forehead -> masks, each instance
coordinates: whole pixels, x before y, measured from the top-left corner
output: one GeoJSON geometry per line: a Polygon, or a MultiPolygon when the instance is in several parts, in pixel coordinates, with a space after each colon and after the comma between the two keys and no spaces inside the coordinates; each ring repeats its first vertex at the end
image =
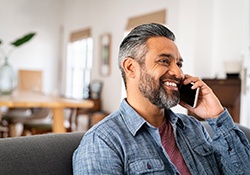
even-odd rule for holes
{"type": "Polygon", "coordinates": [[[148,38],[147,44],[149,49],[148,54],[160,55],[163,54],[170,54],[176,59],[181,59],[179,51],[177,45],[171,40],[165,37],[153,37],[149,39],[148,38]]]}

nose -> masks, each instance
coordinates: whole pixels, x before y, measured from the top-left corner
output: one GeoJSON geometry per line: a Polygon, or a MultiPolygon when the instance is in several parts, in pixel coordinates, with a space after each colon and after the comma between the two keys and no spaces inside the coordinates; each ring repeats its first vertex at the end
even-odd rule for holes
{"type": "Polygon", "coordinates": [[[168,72],[169,74],[178,78],[183,79],[184,75],[182,70],[176,63],[172,63],[169,67],[168,72]]]}

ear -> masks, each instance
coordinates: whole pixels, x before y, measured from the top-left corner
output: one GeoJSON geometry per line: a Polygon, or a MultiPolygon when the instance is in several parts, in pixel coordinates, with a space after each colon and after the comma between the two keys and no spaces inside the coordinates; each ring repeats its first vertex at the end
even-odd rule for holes
{"type": "Polygon", "coordinates": [[[136,69],[136,64],[137,62],[133,59],[129,57],[127,57],[123,60],[122,65],[124,70],[127,76],[133,78],[135,77],[136,69]]]}

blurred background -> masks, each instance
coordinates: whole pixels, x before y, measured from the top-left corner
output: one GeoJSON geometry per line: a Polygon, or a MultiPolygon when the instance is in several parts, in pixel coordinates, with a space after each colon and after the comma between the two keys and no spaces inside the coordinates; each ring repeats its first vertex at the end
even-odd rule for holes
{"type": "MultiPolygon", "coordinates": [[[[109,113],[117,109],[121,100],[125,95],[122,81],[118,67],[118,51],[119,45],[124,36],[136,25],[146,22],[159,22],[164,24],[174,32],[177,38],[176,42],[184,60],[183,72],[207,79],[228,79],[228,73],[235,74],[240,81],[240,101],[239,105],[240,111],[240,124],[250,127],[250,111],[248,107],[250,103],[249,87],[250,81],[249,71],[250,65],[250,56],[249,52],[250,44],[250,4],[248,0],[188,0],[125,0],[45,0],[41,1],[29,0],[0,0],[0,31],[1,49],[9,50],[9,43],[28,32],[36,32],[36,36],[30,41],[13,52],[8,60],[16,72],[20,69],[32,69],[42,70],[44,75],[43,90],[45,94],[55,94],[77,99],[88,98],[101,98],[101,109],[109,113]],[[101,82],[102,86],[99,94],[100,85],[95,83],[91,86],[91,82],[101,82]]],[[[172,110],[186,113],[185,109],[178,106],[172,110]]],[[[0,57],[0,63],[3,64],[4,58],[0,57]]]]}

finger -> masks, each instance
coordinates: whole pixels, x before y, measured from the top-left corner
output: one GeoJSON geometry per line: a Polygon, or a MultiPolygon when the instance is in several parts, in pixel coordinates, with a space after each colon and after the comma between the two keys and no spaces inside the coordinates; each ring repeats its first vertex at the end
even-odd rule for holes
{"type": "Polygon", "coordinates": [[[185,78],[183,82],[184,85],[185,83],[185,85],[190,83],[193,84],[192,90],[193,89],[195,89],[201,86],[203,83],[199,77],[194,77],[187,74],[186,73],[185,78]]]}

